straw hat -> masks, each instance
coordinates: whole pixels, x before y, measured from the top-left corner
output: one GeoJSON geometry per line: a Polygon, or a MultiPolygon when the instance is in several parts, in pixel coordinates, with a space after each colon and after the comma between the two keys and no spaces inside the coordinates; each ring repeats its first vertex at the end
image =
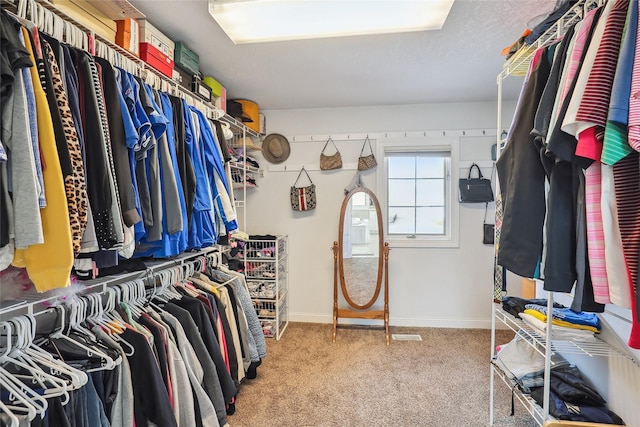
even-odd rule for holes
{"type": "Polygon", "coordinates": [[[255,145],[253,141],[250,137],[240,137],[237,142],[236,145],[240,147],[245,147],[246,151],[259,151],[263,149],[256,145],[255,145]]]}
{"type": "Polygon", "coordinates": [[[290,147],[289,142],[286,137],[280,134],[273,133],[265,137],[262,144],[263,155],[267,161],[273,164],[278,164],[286,161],[290,154],[290,147]]]}

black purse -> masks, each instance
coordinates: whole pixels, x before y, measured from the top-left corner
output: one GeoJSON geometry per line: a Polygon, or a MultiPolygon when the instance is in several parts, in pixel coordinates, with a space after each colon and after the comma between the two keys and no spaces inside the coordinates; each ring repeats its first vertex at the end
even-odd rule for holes
{"type": "Polygon", "coordinates": [[[495,224],[489,224],[486,222],[486,218],[488,210],[488,201],[485,205],[485,214],[483,224],[483,244],[490,245],[494,245],[495,231],[495,224]]]}
{"type": "Polygon", "coordinates": [[[494,201],[494,197],[491,182],[491,180],[484,178],[479,167],[475,162],[470,166],[468,177],[459,179],[459,201],[462,203],[485,203],[494,201]],[[478,172],[478,178],[471,178],[472,172],[475,167],[478,172]]]}

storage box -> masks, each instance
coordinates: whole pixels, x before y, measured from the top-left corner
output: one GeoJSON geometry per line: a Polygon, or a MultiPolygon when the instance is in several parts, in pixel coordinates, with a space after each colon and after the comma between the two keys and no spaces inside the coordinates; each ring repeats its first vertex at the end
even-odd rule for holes
{"type": "Polygon", "coordinates": [[[258,104],[252,101],[244,99],[236,99],[236,101],[241,104],[244,115],[246,115],[253,121],[244,123],[247,127],[259,133],[260,131],[260,127],[259,108],[258,104]]]}
{"type": "Polygon", "coordinates": [[[150,23],[146,20],[139,20],[140,34],[140,43],[147,43],[153,46],[166,56],[170,58],[173,64],[175,43],[150,23]]]}
{"type": "Polygon", "coordinates": [[[175,45],[174,60],[174,64],[195,75],[199,73],[199,56],[185,45],[185,44],[181,42],[177,42],[175,45]]]}
{"type": "Polygon", "coordinates": [[[226,91],[222,84],[220,83],[214,78],[210,76],[205,76],[203,79],[204,84],[205,84],[211,88],[213,96],[217,97],[221,97],[224,90],[226,96],[226,91]]]}
{"type": "Polygon", "coordinates": [[[132,18],[125,19],[116,21],[117,26],[116,39],[116,44],[139,56],[139,45],[140,41],[139,36],[139,26],[138,21],[132,18]]]}
{"type": "Polygon", "coordinates": [[[90,1],[82,0],[51,0],[55,7],[82,25],[93,30],[96,34],[109,41],[115,44],[117,26],[115,21],[93,6],[90,1]]]}
{"type": "Polygon", "coordinates": [[[266,129],[266,117],[262,113],[259,115],[260,119],[260,132],[258,132],[264,135],[266,135],[267,134],[266,129]]]}
{"type": "Polygon", "coordinates": [[[204,85],[200,79],[193,79],[191,86],[191,91],[193,92],[210,102],[212,101],[212,95],[211,90],[208,86],[204,85]]]}
{"type": "Polygon", "coordinates": [[[186,88],[190,88],[194,78],[194,74],[185,70],[179,66],[174,62],[174,74],[177,74],[179,76],[177,80],[180,84],[186,88]]]}
{"type": "Polygon", "coordinates": [[[167,77],[172,78],[174,63],[172,58],[166,55],[150,43],[143,42],[139,44],[140,48],[140,58],[148,64],[156,69],[167,77]]]}
{"type": "Polygon", "coordinates": [[[221,93],[219,97],[215,97],[215,106],[220,109],[224,111],[226,114],[227,108],[227,99],[226,88],[222,87],[222,89],[221,93]]]}

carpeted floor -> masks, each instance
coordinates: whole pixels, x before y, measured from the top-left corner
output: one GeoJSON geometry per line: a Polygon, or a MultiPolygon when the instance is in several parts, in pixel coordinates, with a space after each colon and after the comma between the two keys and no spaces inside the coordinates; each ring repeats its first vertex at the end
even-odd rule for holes
{"type": "MultiPolygon", "coordinates": [[[[330,426],[368,427],[381,426],[472,427],[489,425],[490,330],[391,327],[391,333],[420,334],[423,341],[392,341],[389,347],[385,346],[384,332],[377,328],[340,327],[336,343],[331,343],[331,324],[291,323],[280,340],[268,339],[268,354],[259,368],[257,379],[243,381],[238,397],[235,414],[228,417],[230,427],[297,427],[330,426]]],[[[495,426],[532,427],[536,424],[516,401],[516,416],[510,417],[511,394],[509,388],[496,377],[495,426]]],[[[508,342],[513,335],[499,330],[497,344],[508,342]]]]}

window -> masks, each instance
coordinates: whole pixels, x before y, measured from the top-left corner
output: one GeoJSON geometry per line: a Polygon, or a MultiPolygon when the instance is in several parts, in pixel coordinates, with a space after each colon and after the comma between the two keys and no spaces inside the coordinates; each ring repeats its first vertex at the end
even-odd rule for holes
{"type": "Polygon", "coordinates": [[[381,188],[384,193],[383,213],[385,222],[386,239],[393,246],[420,246],[429,247],[458,246],[458,209],[453,196],[452,182],[457,182],[457,172],[453,178],[451,173],[457,170],[457,143],[451,142],[445,145],[427,141],[415,146],[398,145],[391,142],[381,144],[384,157],[384,168],[381,188]]]}

